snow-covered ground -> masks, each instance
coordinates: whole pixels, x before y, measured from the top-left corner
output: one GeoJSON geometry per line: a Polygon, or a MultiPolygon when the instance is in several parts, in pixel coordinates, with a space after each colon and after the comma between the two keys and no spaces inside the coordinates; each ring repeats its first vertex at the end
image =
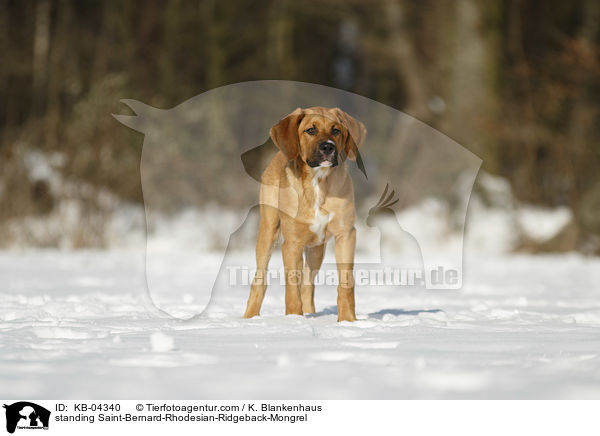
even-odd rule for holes
{"type": "MultiPolygon", "coordinates": [[[[357,323],[336,323],[335,292],[331,289],[316,289],[316,316],[284,316],[283,290],[276,285],[268,290],[260,319],[241,320],[247,297],[247,288],[223,294],[216,313],[187,322],[169,317],[154,308],[145,287],[144,250],[101,251],[0,251],[0,392],[4,398],[282,398],[318,398],[339,399],[374,398],[600,398],[600,259],[574,255],[537,256],[466,253],[462,291],[427,291],[377,286],[357,289],[357,323]]],[[[193,309],[194,299],[176,294],[169,304],[193,309]]]]}
{"type": "MultiPolygon", "coordinates": [[[[372,398],[600,398],[600,258],[587,258],[578,254],[534,256],[510,254],[521,237],[541,242],[555,236],[572,218],[568,210],[545,210],[516,204],[506,180],[482,174],[479,179],[486,201],[479,194],[471,197],[461,291],[422,290],[385,286],[357,287],[357,323],[336,323],[336,289],[316,287],[316,316],[284,316],[284,292],[280,284],[269,287],[260,318],[242,320],[249,286],[227,288],[218,284],[210,312],[188,321],[168,316],[164,311],[184,318],[202,312],[227,245],[241,251],[228,253],[229,264],[253,267],[256,220],[249,219],[232,240],[229,232],[237,226],[239,214],[218,209],[186,212],[156,221],[150,235],[148,257],[144,251],[146,226],[143,207],[122,204],[107,193],[95,193],[101,201],[96,219],[104,223],[103,232],[89,241],[113,248],[105,251],[70,250],[81,235],[89,233],[82,206],[74,198],[79,185],[64,183],[42,155],[32,154],[29,159],[33,180],[46,179],[61,201],[49,216],[16,219],[6,227],[13,240],[7,251],[0,251],[0,396],[7,398],[51,399],[146,398],[268,398],[277,399],[310,398],[339,399],[372,398]],[[57,246],[67,250],[39,250],[35,246],[57,246]]],[[[360,225],[357,260],[365,265],[387,252],[396,258],[404,243],[397,225],[423,230],[417,240],[424,252],[462,252],[462,238],[439,202],[427,200],[397,214],[398,221],[378,222],[378,230],[360,225]]],[[[281,268],[281,254],[275,252],[271,264],[273,271],[281,268]]]]}

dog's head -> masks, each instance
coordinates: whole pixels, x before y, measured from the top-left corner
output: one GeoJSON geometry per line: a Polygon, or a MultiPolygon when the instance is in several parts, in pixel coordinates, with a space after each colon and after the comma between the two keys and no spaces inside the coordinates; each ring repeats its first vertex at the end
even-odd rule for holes
{"type": "Polygon", "coordinates": [[[271,128],[270,133],[271,139],[289,160],[295,160],[299,159],[310,167],[335,167],[346,157],[354,161],[358,154],[358,149],[362,144],[366,136],[366,129],[364,125],[338,108],[313,107],[306,109],[297,109],[271,128]]]}

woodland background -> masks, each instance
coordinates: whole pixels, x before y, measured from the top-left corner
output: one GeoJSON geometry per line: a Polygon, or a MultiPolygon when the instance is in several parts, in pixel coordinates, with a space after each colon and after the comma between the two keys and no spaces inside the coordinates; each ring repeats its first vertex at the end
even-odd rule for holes
{"type": "MultiPolygon", "coordinates": [[[[57,207],[59,195],[78,200],[81,235],[75,247],[102,246],[103,205],[107,197],[125,204],[142,204],[139,168],[142,136],[113,120],[111,113],[128,113],[119,100],[130,97],[160,108],[169,108],[207,90],[241,81],[276,79],[309,82],[344,89],[401,110],[438,129],[482,158],[484,172],[508,179],[516,202],[553,208],[567,206],[574,216],[567,237],[545,249],[562,251],[581,250],[591,253],[600,252],[600,66],[599,45],[600,2],[593,0],[500,0],[483,2],[475,0],[390,0],[248,1],[184,0],[150,1],[0,0],[0,245],[11,245],[10,226],[29,218],[50,216],[57,207]],[[59,194],[51,176],[31,175],[36,159],[46,160],[45,168],[57,172],[70,189],[59,194]]],[[[41,244],[53,246],[52,239],[41,244]]]]}

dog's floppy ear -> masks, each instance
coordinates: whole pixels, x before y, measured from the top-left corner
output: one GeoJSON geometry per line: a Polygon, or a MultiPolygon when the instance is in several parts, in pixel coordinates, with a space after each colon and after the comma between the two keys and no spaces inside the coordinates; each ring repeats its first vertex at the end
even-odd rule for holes
{"type": "Polygon", "coordinates": [[[273,141],[286,157],[289,161],[294,159],[300,154],[300,147],[298,135],[298,130],[299,124],[305,115],[301,108],[298,108],[291,113],[270,129],[270,136],[273,141]]]}
{"type": "Polygon", "coordinates": [[[333,108],[334,111],[347,130],[347,136],[344,145],[344,152],[349,159],[356,160],[358,153],[358,149],[363,143],[366,137],[367,131],[363,123],[358,121],[354,118],[338,108],[333,108]]]}

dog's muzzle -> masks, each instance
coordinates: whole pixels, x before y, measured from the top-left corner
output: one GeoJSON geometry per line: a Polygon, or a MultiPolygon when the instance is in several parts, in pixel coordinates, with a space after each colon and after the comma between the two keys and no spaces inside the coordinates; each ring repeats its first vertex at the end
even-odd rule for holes
{"type": "Polygon", "coordinates": [[[335,143],[331,140],[327,140],[320,143],[318,147],[313,154],[312,158],[307,161],[308,165],[314,168],[317,167],[333,167],[337,166],[338,162],[337,155],[337,151],[335,143]]]}

